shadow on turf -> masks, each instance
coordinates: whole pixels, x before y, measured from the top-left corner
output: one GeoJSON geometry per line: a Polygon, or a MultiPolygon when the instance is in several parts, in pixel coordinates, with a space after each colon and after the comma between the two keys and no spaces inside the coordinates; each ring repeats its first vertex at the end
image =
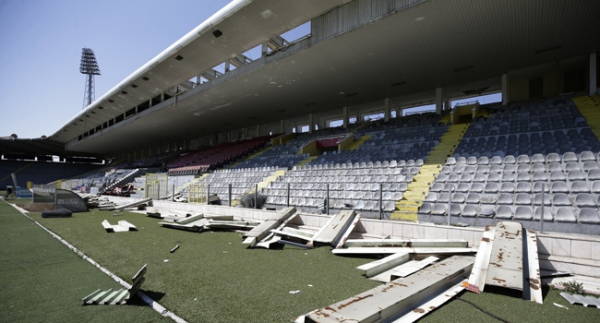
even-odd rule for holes
{"type": "MultiPolygon", "coordinates": [[[[492,293],[506,296],[514,298],[522,299],[523,297],[523,291],[508,288],[496,286],[487,285],[486,284],[484,293],[492,293]]],[[[543,298],[546,298],[546,296],[549,292],[549,287],[547,286],[543,286],[542,289],[542,294],[543,298]]]]}
{"type": "MultiPolygon", "coordinates": [[[[141,291],[154,301],[159,302],[165,295],[165,293],[152,291],[141,290],[141,291]]],[[[136,294],[137,295],[129,300],[128,305],[141,306],[147,306],[147,304],[136,294]]]]}

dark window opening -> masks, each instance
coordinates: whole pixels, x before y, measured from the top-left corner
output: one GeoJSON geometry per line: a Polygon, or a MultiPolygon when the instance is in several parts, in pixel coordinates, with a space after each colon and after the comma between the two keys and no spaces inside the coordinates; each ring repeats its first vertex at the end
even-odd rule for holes
{"type": "Polygon", "coordinates": [[[530,79],[529,82],[529,99],[543,97],[543,78],[539,78],[535,79],[530,79]]]}
{"type": "Polygon", "coordinates": [[[160,103],[161,101],[162,103],[161,99],[161,95],[156,95],[158,96],[153,97],[151,101],[152,105],[153,106],[160,103]]]}
{"type": "Polygon", "coordinates": [[[125,118],[128,118],[136,114],[136,109],[135,107],[125,112],[125,118]]]}
{"type": "Polygon", "coordinates": [[[150,106],[150,102],[148,101],[146,101],[144,102],[139,105],[138,105],[137,109],[138,113],[139,113],[149,108],[150,106]]]}

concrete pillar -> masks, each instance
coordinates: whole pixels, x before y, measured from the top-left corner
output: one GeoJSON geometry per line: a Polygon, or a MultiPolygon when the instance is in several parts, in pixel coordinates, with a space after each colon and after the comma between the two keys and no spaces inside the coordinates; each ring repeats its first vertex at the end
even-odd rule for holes
{"type": "Polygon", "coordinates": [[[285,123],[283,119],[281,120],[280,121],[280,133],[284,133],[285,131],[285,123]]]}
{"type": "Polygon", "coordinates": [[[225,62],[224,73],[226,73],[230,71],[230,61],[228,58],[225,62]]]}
{"type": "Polygon", "coordinates": [[[384,121],[387,122],[390,120],[391,113],[390,108],[390,100],[389,98],[385,98],[384,103],[384,121]]]}
{"type": "Polygon", "coordinates": [[[348,128],[349,122],[348,108],[349,107],[345,106],[343,108],[343,128],[348,128]]]}
{"type": "Polygon", "coordinates": [[[589,95],[592,95],[596,93],[598,88],[597,77],[598,79],[597,70],[598,72],[597,61],[597,53],[595,52],[590,54],[589,63],[589,95]]]}
{"type": "Polygon", "coordinates": [[[262,57],[265,57],[267,53],[268,49],[267,42],[263,42],[265,43],[262,43],[261,52],[262,57]]]}
{"type": "Polygon", "coordinates": [[[436,97],[435,101],[436,107],[436,112],[437,114],[441,114],[443,110],[443,90],[441,87],[437,87],[439,88],[436,88],[436,97]]]}
{"type": "Polygon", "coordinates": [[[309,126],[308,124],[309,128],[309,133],[312,133],[314,129],[314,120],[313,116],[314,117],[312,113],[307,117],[309,117],[308,120],[309,126]]]}
{"type": "Polygon", "coordinates": [[[256,137],[259,137],[260,135],[260,125],[256,125],[256,137]]]}
{"type": "Polygon", "coordinates": [[[502,105],[507,105],[509,101],[508,84],[508,74],[503,74],[501,77],[501,89],[502,101],[502,105]]]}
{"type": "Polygon", "coordinates": [[[451,105],[450,100],[451,102],[450,98],[445,98],[444,103],[444,110],[447,111],[451,109],[451,105]]]}

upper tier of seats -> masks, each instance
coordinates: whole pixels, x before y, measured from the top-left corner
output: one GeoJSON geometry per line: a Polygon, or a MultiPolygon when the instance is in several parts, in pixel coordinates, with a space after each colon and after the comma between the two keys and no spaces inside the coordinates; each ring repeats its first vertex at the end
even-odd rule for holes
{"type": "Polygon", "coordinates": [[[244,156],[262,146],[274,136],[264,136],[251,139],[225,143],[213,147],[182,154],[181,156],[170,161],[167,166],[169,169],[187,166],[202,166],[208,168],[215,168],[244,156]]]}
{"type": "Polygon", "coordinates": [[[46,184],[61,179],[66,179],[103,167],[102,165],[84,164],[59,163],[41,162],[12,161],[0,161],[0,188],[4,189],[8,185],[12,186],[13,182],[10,174],[17,172],[16,176],[20,187],[26,187],[27,182],[29,181],[35,184],[46,184]]]}
{"type": "Polygon", "coordinates": [[[547,100],[503,106],[493,110],[493,114],[488,118],[477,118],[472,122],[455,152],[454,157],[485,156],[490,157],[511,155],[516,156],[524,154],[526,155],[574,152],[579,153],[585,151],[600,151],[600,143],[571,99],[559,99],[557,100],[547,100]]]}

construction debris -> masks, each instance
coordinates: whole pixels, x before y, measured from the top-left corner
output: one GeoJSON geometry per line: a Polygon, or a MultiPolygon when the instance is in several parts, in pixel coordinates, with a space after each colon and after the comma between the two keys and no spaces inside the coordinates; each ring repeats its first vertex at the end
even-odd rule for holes
{"type": "Polygon", "coordinates": [[[439,258],[432,256],[426,258],[419,261],[415,260],[412,260],[385,271],[377,275],[369,278],[381,282],[389,282],[394,280],[398,278],[403,278],[408,276],[430,265],[439,260],[439,258]]]}
{"type": "Polygon", "coordinates": [[[152,199],[153,198],[148,198],[144,199],[129,203],[121,205],[107,204],[99,205],[99,209],[101,210],[114,211],[121,211],[127,208],[136,207],[143,205],[151,205],[152,199]]]}
{"type": "Polygon", "coordinates": [[[174,253],[177,249],[178,250],[180,245],[178,243],[175,247],[170,250],[170,253],[174,253]]]}
{"type": "Polygon", "coordinates": [[[346,248],[357,247],[363,247],[392,248],[397,247],[420,248],[464,248],[468,247],[468,241],[461,239],[353,239],[351,240],[347,240],[342,246],[346,248]]]}
{"type": "Polygon", "coordinates": [[[82,299],[84,305],[121,305],[126,303],[130,300],[132,296],[136,294],[145,280],[144,276],[146,272],[147,265],[145,265],[132,277],[132,287],[128,289],[121,289],[114,291],[110,289],[106,291],[99,289],[87,296],[82,299]]]}
{"type": "Polygon", "coordinates": [[[382,322],[388,320],[403,320],[404,315],[414,316],[420,314],[424,314],[431,309],[430,303],[441,304],[452,296],[446,294],[449,290],[455,295],[457,289],[462,289],[460,284],[468,275],[476,258],[469,256],[453,256],[439,263],[424,269],[408,277],[395,280],[377,287],[348,299],[317,310],[297,319],[296,322],[342,322],[346,321],[359,322],[382,322]]]}
{"type": "Polygon", "coordinates": [[[389,254],[400,253],[429,254],[433,255],[440,254],[453,254],[476,253],[478,249],[472,248],[418,248],[396,247],[385,248],[365,247],[359,247],[355,248],[335,249],[331,252],[337,255],[370,255],[389,254]]]}
{"type": "Polygon", "coordinates": [[[339,241],[342,236],[349,236],[345,233],[348,231],[352,232],[357,222],[353,220],[358,216],[354,210],[342,210],[336,215],[330,218],[328,222],[317,232],[309,242],[309,245],[314,246],[315,243],[322,244],[330,244],[335,247],[339,244],[339,241]]]}
{"type": "Polygon", "coordinates": [[[565,292],[561,292],[560,295],[571,304],[580,304],[584,306],[584,307],[588,307],[588,305],[594,306],[599,309],[600,309],[600,299],[595,297],[589,296],[585,296],[578,294],[570,294],[565,292]]]}
{"type": "Polygon", "coordinates": [[[117,225],[111,225],[107,220],[103,220],[102,224],[104,228],[107,232],[122,232],[133,231],[137,231],[137,230],[136,226],[132,224],[125,220],[120,220],[117,225]]]}
{"type": "Polygon", "coordinates": [[[203,231],[205,229],[238,230],[246,230],[254,228],[261,223],[257,221],[247,221],[241,218],[227,215],[210,215],[201,214],[189,217],[184,219],[159,222],[160,226],[171,228],[199,232],[203,231]]]}
{"type": "Polygon", "coordinates": [[[244,235],[245,240],[243,242],[251,247],[255,247],[258,242],[262,240],[266,237],[270,235],[272,229],[276,228],[291,217],[296,214],[296,209],[292,207],[293,208],[285,208],[277,212],[275,216],[271,218],[266,220],[245,234],[244,235]]]}
{"type": "Polygon", "coordinates": [[[537,241],[535,233],[527,230],[523,230],[521,223],[515,222],[498,222],[495,227],[487,226],[484,232],[473,270],[465,286],[468,290],[478,293],[483,292],[485,284],[522,290],[524,299],[533,301],[542,304],[541,282],[537,249],[537,241]]]}

